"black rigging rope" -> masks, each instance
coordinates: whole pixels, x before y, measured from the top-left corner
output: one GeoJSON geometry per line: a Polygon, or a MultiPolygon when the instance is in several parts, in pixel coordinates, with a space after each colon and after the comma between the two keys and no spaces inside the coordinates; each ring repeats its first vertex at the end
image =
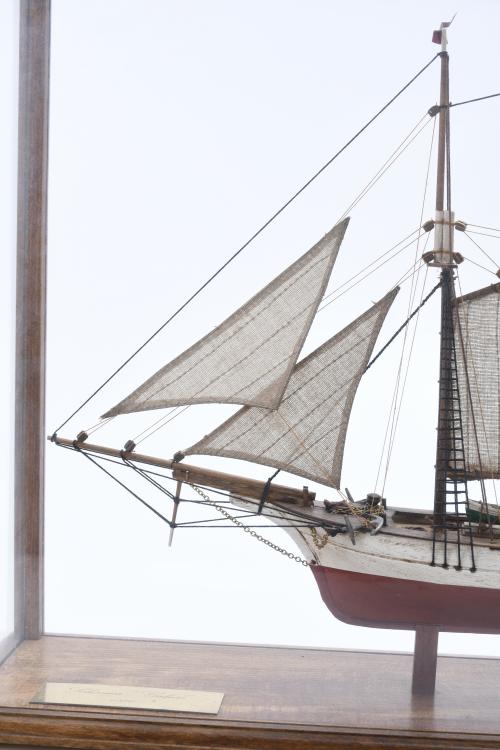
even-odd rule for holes
{"type": "MultiPolygon", "coordinates": [[[[134,469],[141,476],[149,481],[151,477],[158,477],[171,482],[178,482],[175,478],[156,471],[139,468],[123,455],[120,460],[92,452],[74,445],[59,445],[62,449],[74,451],[83,455],[90,460],[118,483],[149,508],[151,507],[111,473],[107,471],[97,460],[104,462],[111,463],[116,467],[134,469]]],[[[226,499],[217,501],[219,505],[225,504],[234,505],[234,500],[244,502],[249,505],[258,506],[258,501],[203,485],[199,485],[204,489],[226,499]]],[[[291,521],[295,518],[304,518],[304,514],[291,508],[284,508],[280,506],[280,516],[275,515],[267,508],[264,515],[269,518],[284,518],[291,521]]],[[[181,497],[180,500],[185,503],[212,507],[212,504],[202,500],[195,500],[181,497]]],[[[174,495],[168,489],[153,481],[152,483],[172,500],[174,500],[174,495]]],[[[250,515],[257,516],[256,512],[250,515]]]]}
{"type": "Polygon", "coordinates": [[[473,103],[500,96],[500,93],[496,93],[494,94],[493,94],[473,99],[455,103],[450,103],[449,106],[450,108],[466,104],[473,103]]]}
{"type": "Polygon", "coordinates": [[[299,196],[375,121],[441,54],[437,53],[434,57],[413,76],[391,99],[355,133],[353,137],[349,140],[299,189],[216,271],[131,355],[54,431],[54,435],[60,430],[83,408],[140,352],[172,321],[238,256],[299,196]]]}
{"type": "Polygon", "coordinates": [[[118,484],[163,521],[172,527],[171,522],[153,507],[110,472],[90,455],[86,452],[76,447],[74,448],[79,452],[111,478],[118,484]]]}
{"type": "Polygon", "coordinates": [[[122,450],[121,456],[123,463],[127,466],[131,468],[137,473],[144,479],[150,483],[157,489],[166,495],[172,500],[175,500],[175,496],[165,487],[162,485],[146,472],[142,469],[126,458],[122,450]]]}
{"type": "MultiPolygon", "coordinates": [[[[185,528],[237,528],[233,526],[216,526],[214,522],[221,522],[220,518],[197,521],[177,523],[170,521],[139,495],[132,490],[97,461],[94,456],[76,446],[63,446],[81,454],[90,461],[153,513],[172,528],[178,527],[185,528]],[[211,526],[198,526],[199,523],[206,524],[208,520],[211,526]]],[[[313,520],[306,523],[273,524],[267,525],[260,524],[253,526],[247,526],[247,528],[311,528],[316,526],[313,520]]],[[[279,516],[270,512],[266,512],[265,516],[271,519],[275,518],[279,520],[293,521],[295,517],[303,520],[303,515],[287,509],[283,515],[279,516]]],[[[148,472],[139,469],[122,456],[123,463],[99,456],[103,460],[108,461],[116,465],[135,469],[142,477],[151,481],[150,477],[147,476],[148,472]]],[[[153,481],[154,485],[173,500],[173,495],[165,488],[153,481]]],[[[237,518],[256,517],[257,513],[248,513],[234,517],[237,518]]],[[[178,498],[183,502],[193,502],[182,498],[178,498]]],[[[327,525],[334,527],[336,523],[332,522],[327,525]]],[[[245,500],[255,506],[256,502],[245,500]]],[[[171,478],[161,474],[166,480],[171,478]]],[[[227,494],[221,492],[215,494],[227,494]]],[[[206,503],[199,503],[206,506],[206,503]]],[[[236,497],[235,499],[244,499],[236,497]]]]}
{"type": "Polygon", "coordinates": [[[443,282],[439,281],[405,321],[396,331],[393,335],[367,365],[365,369],[365,373],[370,368],[395,339],[405,328],[411,320],[426,303],[442,284],[443,282]]]}

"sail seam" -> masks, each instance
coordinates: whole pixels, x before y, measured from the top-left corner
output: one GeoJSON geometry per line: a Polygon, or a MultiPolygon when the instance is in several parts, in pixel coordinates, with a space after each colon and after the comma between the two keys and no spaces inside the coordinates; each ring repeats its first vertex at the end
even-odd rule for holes
{"type": "Polygon", "coordinates": [[[328,283],[348,221],[344,220],[330,231],[309,250],[250,299],[220,325],[159,370],[105,415],[155,409],[185,403],[240,403],[275,408],[282,395],[328,283]],[[282,359],[281,372],[269,380],[277,366],[276,357],[284,352],[287,356],[282,359]],[[268,382],[261,385],[258,392],[254,386],[260,379],[254,377],[255,371],[264,379],[263,369],[268,375],[268,382]],[[269,360],[274,362],[273,369],[268,366],[269,360]],[[276,323],[268,323],[277,316],[276,323]],[[297,310],[299,301],[303,305],[297,310]]]}
{"type": "Polygon", "coordinates": [[[204,438],[183,452],[190,454],[216,455],[242,459],[276,467],[338,488],[340,466],[349,414],[357,387],[388,309],[398,292],[394,290],[296,365],[283,400],[276,411],[244,407],[204,438]]]}
{"type": "MultiPolygon", "coordinates": [[[[294,277],[286,287],[273,297],[269,299],[268,303],[254,314],[243,320],[241,326],[237,327],[228,338],[220,341],[218,345],[211,350],[209,356],[215,355],[219,349],[229,342],[249,325],[267,312],[268,308],[288,291],[300,280],[304,278],[319,265],[326,262],[328,258],[322,257],[315,263],[310,265],[301,276],[294,277]]],[[[255,349],[240,360],[232,364],[229,369],[233,369],[247,359],[259,349],[280,333],[309,308],[315,305],[314,300],[299,311],[295,317],[289,319],[270,336],[259,344],[255,349]]],[[[224,331],[237,313],[233,313],[230,317],[207,336],[200,340],[166,366],[169,367],[175,365],[180,358],[185,356],[203,342],[205,338],[224,331]]],[[[196,368],[200,363],[196,362],[174,378],[163,384],[147,398],[153,397],[162,390],[175,383],[196,368]]],[[[226,374],[226,370],[207,384],[195,396],[226,374]]],[[[161,370],[153,376],[157,378],[161,370]]]]}

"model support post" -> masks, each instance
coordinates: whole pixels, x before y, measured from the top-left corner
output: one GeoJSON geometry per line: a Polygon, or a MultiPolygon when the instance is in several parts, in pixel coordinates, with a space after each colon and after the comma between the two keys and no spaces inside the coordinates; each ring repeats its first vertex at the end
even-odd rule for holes
{"type": "Polygon", "coordinates": [[[433,696],[435,691],[439,629],[433,626],[421,626],[416,628],[413,664],[412,692],[414,695],[429,696],[433,696]]]}

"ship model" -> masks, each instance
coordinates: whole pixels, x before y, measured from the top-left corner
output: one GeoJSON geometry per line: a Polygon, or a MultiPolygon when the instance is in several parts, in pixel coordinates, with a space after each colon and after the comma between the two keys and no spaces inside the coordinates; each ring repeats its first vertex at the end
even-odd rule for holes
{"type": "Polygon", "coordinates": [[[324,295],[349,219],[342,220],[310,249],[221,324],[158,371],[101,417],[107,421],[130,413],[209,403],[234,404],[242,407],[216,429],[169,458],[140,454],[131,440],[120,449],[94,444],[85,430],[73,438],[50,435],[53,443],[78,452],[103,469],[102,459],[121,462],[171,499],[170,540],[179,523],[177,513],[188,485],[227,522],[309,567],[327,607],[339,620],[357,625],[408,630],[428,626],[444,632],[500,633],[500,518],[497,506],[487,501],[485,483],[500,476],[500,282],[459,297],[455,289],[456,270],[463,258],[454,248],[455,231],[465,230],[464,223],[455,220],[451,204],[447,24],[443,24],[435,39],[440,45],[441,82],[439,103],[428,114],[438,118],[437,181],[435,215],[422,229],[434,233],[434,247],[422,257],[438,277],[434,290],[441,295],[440,352],[434,499],[433,510],[392,508],[382,496],[372,493],[356,502],[347,491],[339,497],[344,447],[351,409],[361,379],[374,360],[373,352],[384,319],[398,291],[397,286],[304,359],[300,353],[324,295]],[[276,471],[266,482],[204,468],[186,462],[186,458],[197,454],[251,461],[276,471]],[[298,556],[266,540],[250,522],[259,515],[286,529],[301,551],[298,556]],[[281,485],[274,477],[282,470],[320,484],[333,494],[321,504],[307,487],[294,488],[281,485]],[[481,501],[473,501],[469,496],[471,484],[480,490],[481,501]],[[173,480],[172,491],[165,489],[165,479],[173,480]]]}

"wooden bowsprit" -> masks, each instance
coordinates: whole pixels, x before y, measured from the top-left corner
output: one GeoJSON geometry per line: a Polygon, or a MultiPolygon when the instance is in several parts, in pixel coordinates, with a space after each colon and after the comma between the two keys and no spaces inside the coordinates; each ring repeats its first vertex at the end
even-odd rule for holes
{"type": "MultiPolygon", "coordinates": [[[[176,480],[176,490],[172,497],[174,505],[170,526],[169,545],[171,545],[174,531],[177,525],[176,518],[181,499],[181,492],[183,484],[208,487],[260,501],[267,484],[266,482],[198,467],[130,451],[119,450],[95,444],[52,436],[51,440],[62,447],[99,456],[124,460],[127,465],[131,462],[172,470],[172,479],[176,480]]],[[[416,696],[432,696],[435,690],[439,628],[431,626],[420,626],[416,628],[413,664],[412,693],[416,696]]],[[[307,515],[307,508],[313,505],[315,494],[305,488],[301,490],[280,485],[267,486],[267,502],[277,503],[282,507],[296,508],[300,515],[307,515]]]]}

